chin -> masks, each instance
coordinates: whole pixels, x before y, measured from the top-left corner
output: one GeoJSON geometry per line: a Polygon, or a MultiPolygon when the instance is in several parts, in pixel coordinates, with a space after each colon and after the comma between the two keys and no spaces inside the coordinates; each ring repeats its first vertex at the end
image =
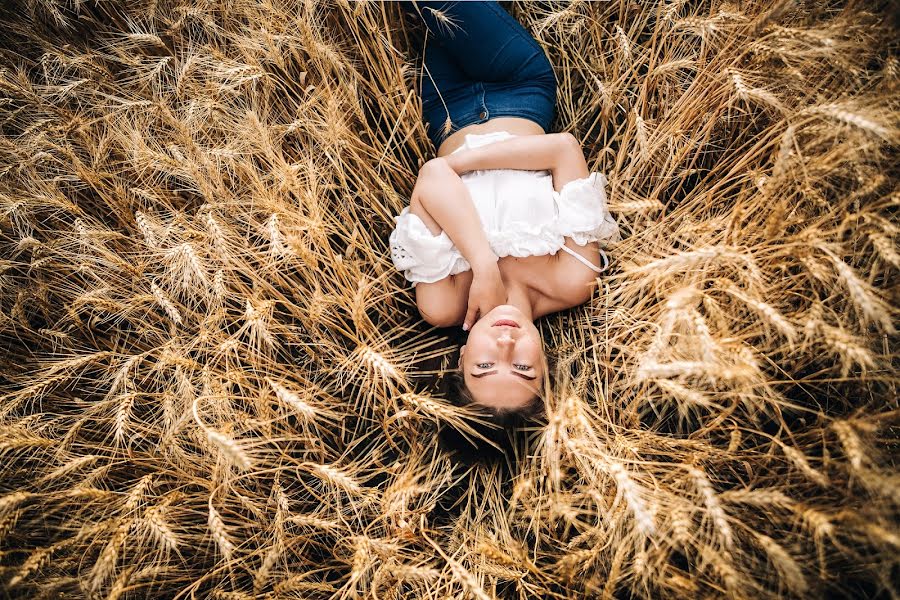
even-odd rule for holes
{"type": "Polygon", "coordinates": [[[490,316],[494,316],[504,314],[513,314],[519,317],[527,320],[521,310],[512,305],[504,304],[505,305],[500,305],[491,310],[485,317],[490,316]]]}
{"type": "Polygon", "coordinates": [[[518,323],[520,327],[529,329],[534,328],[533,320],[529,319],[521,310],[512,305],[504,304],[496,307],[490,311],[485,315],[481,316],[476,323],[477,326],[488,328],[496,321],[502,319],[510,319],[518,323]]]}

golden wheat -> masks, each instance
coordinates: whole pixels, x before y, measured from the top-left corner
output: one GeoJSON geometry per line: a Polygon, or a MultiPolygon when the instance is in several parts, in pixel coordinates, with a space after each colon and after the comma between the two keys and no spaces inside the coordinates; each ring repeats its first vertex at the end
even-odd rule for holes
{"type": "MultiPolygon", "coordinates": [[[[897,596],[898,521],[896,332],[898,267],[898,32],[890,3],[698,2],[519,2],[504,4],[548,54],[560,84],[555,129],[581,139],[589,166],[608,175],[608,201],[626,239],[609,250],[613,265],[588,304],[543,318],[538,325],[555,366],[546,381],[546,422],[515,431],[505,460],[467,462],[450,457],[437,432],[451,426],[473,441],[484,437],[475,412],[440,395],[440,377],[455,361],[453,340],[419,319],[410,290],[390,262],[387,241],[394,217],[407,204],[419,167],[434,155],[420,115],[421,54],[435,42],[392,2],[72,2],[37,0],[0,11],[0,511],[0,589],[22,598],[492,598],[677,597],[794,598],[897,596]]],[[[442,27],[457,28],[448,14],[433,12],[442,27]]]]}

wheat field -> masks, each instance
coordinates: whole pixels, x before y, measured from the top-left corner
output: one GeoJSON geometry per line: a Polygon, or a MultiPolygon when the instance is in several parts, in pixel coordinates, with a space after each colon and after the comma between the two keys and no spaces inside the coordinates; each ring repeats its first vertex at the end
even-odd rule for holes
{"type": "Polygon", "coordinates": [[[442,374],[455,360],[458,337],[421,322],[409,288],[390,263],[386,239],[424,161],[432,157],[417,95],[420,33],[394,3],[249,0],[30,0],[0,7],[0,594],[12,598],[428,599],[729,598],[896,598],[900,593],[900,490],[895,320],[898,313],[900,27],[891,2],[743,1],[503,2],[546,50],[560,82],[555,131],[570,131],[581,141],[590,167],[608,175],[610,207],[624,235],[589,304],[542,319],[538,324],[553,362],[544,421],[512,433],[507,460],[464,463],[439,444],[441,427],[472,432],[477,416],[441,395],[442,374]]]}

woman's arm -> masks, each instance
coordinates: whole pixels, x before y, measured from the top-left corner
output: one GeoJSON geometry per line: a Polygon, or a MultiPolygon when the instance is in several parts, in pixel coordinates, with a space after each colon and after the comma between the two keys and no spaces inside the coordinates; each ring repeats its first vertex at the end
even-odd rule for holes
{"type": "Polygon", "coordinates": [[[455,173],[460,174],[474,170],[502,169],[537,170],[548,170],[552,173],[554,189],[559,192],[565,184],[573,180],[586,177],[590,174],[579,142],[571,133],[555,133],[553,134],[524,135],[474,148],[464,150],[442,157],[455,173]]]}
{"type": "Polygon", "coordinates": [[[412,194],[410,212],[420,218],[434,236],[444,231],[471,266],[471,274],[462,274],[429,284],[419,283],[416,287],[417,306],[424,319],[435,326],[448,326],[463,323],[466,330],[473,325],[479,312],[484,314],[507,299],[497,263],[498,257],[491,249],[467,187],[442,158],[436,158],[423,165],[412,194]]]}
{"type": "Polygon", "coordinates": [[[468,189],[457,174],[449,167],[444,158],[436,158],[429,161],[422,166],[411,196],[411,213],[417,214],[417,204],[423,208],[431,222],[423,220],[432,233],[436,235],[442,231],[446,233],[450,239],[470,265],[473,271],[483,270],[496,266],[498,258],[491,249],[477,212],[468,189]]]}
{"type": "MultiPolygon", "coordinates": [[[[511,139],[457,152],[444,157],[452,168],[459,174],[473,170],[509,168],[527,170],[551,170],[554,188],[558,193],[570,181],[587,177],[590,173],[580,145],[574,136],[568,133],[518,136],[511,139]]],[[[549,294],[540,298],[534,309],[534,316],[537,317],[580,305],[589,300],[596,285],[596,273],[566,253],[559,252],[544,276],[549,294]]],[[[595,263],[598,255],[596,242],[580,247],[567,237],[566,245],[574,252],[595,263]]]]}

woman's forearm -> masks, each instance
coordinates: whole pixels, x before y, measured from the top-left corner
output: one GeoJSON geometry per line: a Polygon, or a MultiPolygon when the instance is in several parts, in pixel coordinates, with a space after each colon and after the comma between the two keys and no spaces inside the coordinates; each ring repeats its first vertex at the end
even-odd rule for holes
{"type": "Polygon", "coordinates": [[[580,151],[580,147],[574,137],[567,133],[555,133],[553,134],[524,135],[474,148],[463,150],[443,157],[454,171],[459,175],[474,170],[503,169],[538,170],[553,170],[559,162],[561,155],[572,152],[573,147],[580,151]]]}
{"type": "Polygon", "coordinates": [[[449,154],[443,158],[454,172],[461,174],[474,170],[505,169],[530,170],[547,170],[551,172],[554,190],[561,191],[566,183],[590,175],[580,144],[575,137],[568,133],[556,133],[539,135],[525,135],[449,154]]]}
{"type": "Polygon", "coordinates": [[[450,167],[442,157],[427,162],[420,171],[412,196],[412,204],[420,203],[427,213],[448,236],[475,272],[496,268],[497,257],[490,247],[479,216],[467,188],[458,175],[450,167]]]}

